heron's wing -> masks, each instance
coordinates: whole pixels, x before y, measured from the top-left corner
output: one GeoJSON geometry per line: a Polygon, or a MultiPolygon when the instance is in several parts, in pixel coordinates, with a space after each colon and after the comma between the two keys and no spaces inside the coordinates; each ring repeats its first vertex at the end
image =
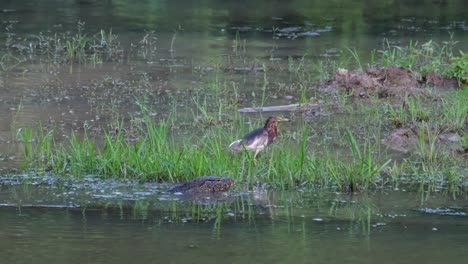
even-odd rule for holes
{"type": "Polygon", "coordinates": [[[248,149],[255,149],[260,146],[264,146],[267,144],[268,140],[268,132],[263,128],[259,128],[255,130],[254,130],[246,135],[243,140],[243,145],[248,149]]]}

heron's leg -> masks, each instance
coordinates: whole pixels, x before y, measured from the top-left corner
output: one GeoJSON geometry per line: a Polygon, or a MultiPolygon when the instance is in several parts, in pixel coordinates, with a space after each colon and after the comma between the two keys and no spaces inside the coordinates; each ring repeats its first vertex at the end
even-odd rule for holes
{"type": "Polygon", "coordinates": [[[260,151],[258,148],[255,152],[253,159],[254,164],[256,167],[257,163],[256,157],[257,155],[260,151]]]}

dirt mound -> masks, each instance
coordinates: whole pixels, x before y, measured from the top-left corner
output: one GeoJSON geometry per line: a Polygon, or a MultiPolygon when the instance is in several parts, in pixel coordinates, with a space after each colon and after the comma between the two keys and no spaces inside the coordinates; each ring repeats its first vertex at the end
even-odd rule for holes
{"type": "Polygon", "coordinates": [[[409,94],[426,94],[424,86],[426,83],[433,86],[444,87],[458,87],[456,80],[442,77],[434,73],[430,73],[425,76],[413,72],[408,69],[391,66],[392,67],[380,68],[374,67],[364,70],[357,70],[349,71],[345,69],[338,69],[338,71],[328,83],[328,88],[344,89],[350,94],[355,97],[362,98],[367,98],[370,96],[376,96],[380,98],[409,94]]]}
{"type": "Polygon", "coordinates": [[[424,78],[425,82],[430,85],[433,86],[441,88],[450,88],[457,87],[459,86],[457,80],[452,78],[453,79],[449,79],[445,77],[439,75],[435,73],[428,73],[424,78]]]}
{"type": "Polygon", "coordinates": [[[330,80],[329,86],[335,88],[344,88],[347,93],[351,94],[356,97],[366,97],[370,94],[377,95],[382,88],[382,86],[377,78],[373,78],[364,72],[360,70],[355,70],[350,72],[345,69],[339,69],[331,81],[330,80]]]}
{"type": "Polygon", "coordinates": [[[419,81],[422,78],[417,74],[412,73],[409,69],[401,68],[394,66],[386,68],[370,68],[365,71],[370,76],[379,80],[383,84],[389,86],[403,86],[416,87],[420,85],[419,81]]]}

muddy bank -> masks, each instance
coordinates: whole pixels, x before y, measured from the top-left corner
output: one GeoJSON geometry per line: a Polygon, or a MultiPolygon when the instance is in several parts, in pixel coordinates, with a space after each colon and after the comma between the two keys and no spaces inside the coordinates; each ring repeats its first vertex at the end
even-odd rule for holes
{"type": "MultiPolygon", "coordinates": [[[[423,131],[417,128],[399,128],[394,130],[393,130],[389,136],[381,141],[383,145],[392,150],[404,153],[409,153],[417,150],[420,143],[420,138],[423,138],[425,146],[429,146],[431,143],[428,139],[427,131],[423,131]]],[[[460,157],[468,160],[468,149],[460,144],[459,140],[462,136],[455,133],[448,132],[440,133],[436,131],[432,131],[433,135],[435,136],[434,140],[434,144],[437,148],[444,144],[449,151],[452,155],[460,157]]]]}
{"type": "Polygon", "coordinates": [[[407,69],[394,66],[388,67],[372,67],[365,70],[357,70],[349,71],[345,69],[339,69],[333,77],[327,82],[327,88],[336,89],[343,89],[354,98],[367,98],[370,96],[375,96],[379,98],[393,97],[403,95],[422,94],[426,93],[426,86],[436,87],[444,89],[457,88],[459,87],[456,80],[447,78],[434,73],[429,73],[425,75],[420,74],[407,69]]]}

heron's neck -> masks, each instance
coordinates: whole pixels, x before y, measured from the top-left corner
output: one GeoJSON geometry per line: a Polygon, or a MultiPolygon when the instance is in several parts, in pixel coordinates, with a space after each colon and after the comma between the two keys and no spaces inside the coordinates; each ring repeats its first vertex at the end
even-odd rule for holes
{"type": "Polygon", "coordinates": [[[277,137],[278,131],[277,126],[273,123],[265,125],[265,129],[267,130],[268,136],[268,143],[272,143],[275,139],[277,137]]]}

